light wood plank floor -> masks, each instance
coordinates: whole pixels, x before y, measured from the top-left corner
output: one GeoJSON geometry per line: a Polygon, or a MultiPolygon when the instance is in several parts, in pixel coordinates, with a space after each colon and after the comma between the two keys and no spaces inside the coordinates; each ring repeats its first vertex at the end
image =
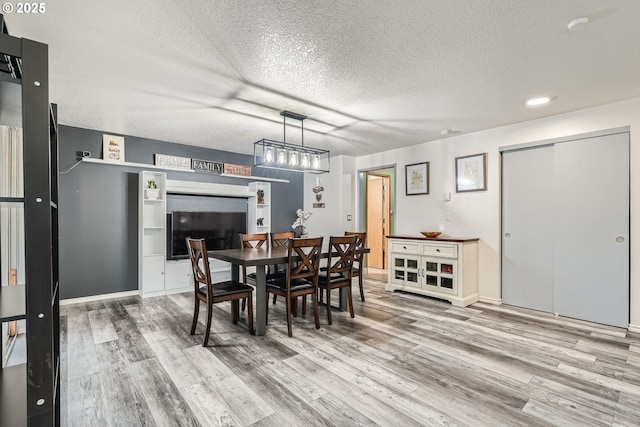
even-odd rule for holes
{"type": "Polygon", "coordinates": [[[346,313],[333,312],[333,326],[327,325],[325,307],[320,307],[321,330],[314,329],[312,317],[294,319],[293,338],[287,338],[282,301],[270,306],[268,331],[264,337],[250,336],[242,324],[232,325],[229,319],[230,304],[217,304],[209,347],[201,347],[204,327],[201,323],[195,336],[188,335],[193,300],[190,293],[142,300],[136,297],[62,307],[62,422],[68,426],[268,426],[365,425],[404,426],[422,425],[519,426],[640,426],[640,335],[616,328],[547,315],[513,307],[478,304],[465,308],[452,307],[449,303],[407,294],[385,292],[382,281],[366,280],[366,303],[361,303],[354,285],[355,320],[346,313]]]}

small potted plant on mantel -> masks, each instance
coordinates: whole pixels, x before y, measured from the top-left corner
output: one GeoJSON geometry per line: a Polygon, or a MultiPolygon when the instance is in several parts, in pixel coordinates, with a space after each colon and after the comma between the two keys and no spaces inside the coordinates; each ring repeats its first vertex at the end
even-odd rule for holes
{"type": "Polygon", "coordinates": [[[152,180],[148,180],[146,189],[145,190],[145,194],[147,199],[155,200],[158,198],[159,194],[159,190],[155,180],[151,179],[152,180]]]}

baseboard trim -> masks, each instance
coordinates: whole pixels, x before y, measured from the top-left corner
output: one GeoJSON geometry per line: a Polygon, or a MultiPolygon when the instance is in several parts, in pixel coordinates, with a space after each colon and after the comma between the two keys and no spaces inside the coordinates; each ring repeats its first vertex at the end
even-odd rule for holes
{"type": "Polygon", "coordinates": [[[105,294],[74,298],[60,300],[60,304],[61,306],[74,304],[91,302],[109,299],[119,298],[140,295],[138,290],[133,291],[129,291],[114,293],[105,294]]]}
{"type": "Polygon", "coordinates": [[[493,298],[479,296],[479,302],[495,305],[501,305],[502,303],[502,299],[500,298],[497,299],[493,298]]]}
{"type": "Polygon", "coordinates": [[[640,333],[640,325],[629,324],[628,330],[631,332],[638,333],[640,333]]]}

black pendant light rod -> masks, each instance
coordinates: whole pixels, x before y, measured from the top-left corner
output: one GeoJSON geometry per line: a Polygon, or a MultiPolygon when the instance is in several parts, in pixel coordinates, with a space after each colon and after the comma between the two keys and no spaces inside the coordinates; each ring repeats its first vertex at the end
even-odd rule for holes
{"type": "Polygon", "coordinates": [[[307,117],[307,116],[292,112],[285,110],[280,112],[280,115],[283,116],[283,128],[284,126],[283,135],[283,139],[286,144],[286,119],[287,117],[295,120],[299,120],[301,123],[301,144],[304,148],[304,126],[303,122],[307,117]]]}

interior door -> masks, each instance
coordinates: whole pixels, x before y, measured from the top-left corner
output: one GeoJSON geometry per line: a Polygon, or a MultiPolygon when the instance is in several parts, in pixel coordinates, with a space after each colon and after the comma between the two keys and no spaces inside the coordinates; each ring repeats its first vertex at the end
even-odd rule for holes
{"type": "Polygon", "coordinates": [[[554,252],[553,238],[554,150],[553,145],[534,148],[503,152],[502,157],[502,296],[503,303],[548,312],[553,312],[553,274],[554,252]]]}
{"type": "Polygon", "coordinates": [[[391,234],[390,228],[391,220],[390,193],[390,176],[383,176],[383,197],[382,216],[383,214],[382,223],[382,235],[383,257],[383,268],[387,270],[389,260],[388,241],[389,240],[385,237],[391,234]]]}
{"type": "Polygon", "coordinates": [[[560,315],[628,328],[629,320],[629,133],[620,133],[561,143],[555,146],[555,174],[556,186],[555,209],[556,223],[554,229],[555,254],[554,267],[555,282],[554,291],[555,311],[560,315]]]}
{"type": "Polygon", "coordinates": [[[371,252],[367,255],[368,261],[368,267],[384,269],[383,248],[384,239],[383,216],[383,179],[379,176],[368,174],[367,181],[367,243],[371,252]]]}

